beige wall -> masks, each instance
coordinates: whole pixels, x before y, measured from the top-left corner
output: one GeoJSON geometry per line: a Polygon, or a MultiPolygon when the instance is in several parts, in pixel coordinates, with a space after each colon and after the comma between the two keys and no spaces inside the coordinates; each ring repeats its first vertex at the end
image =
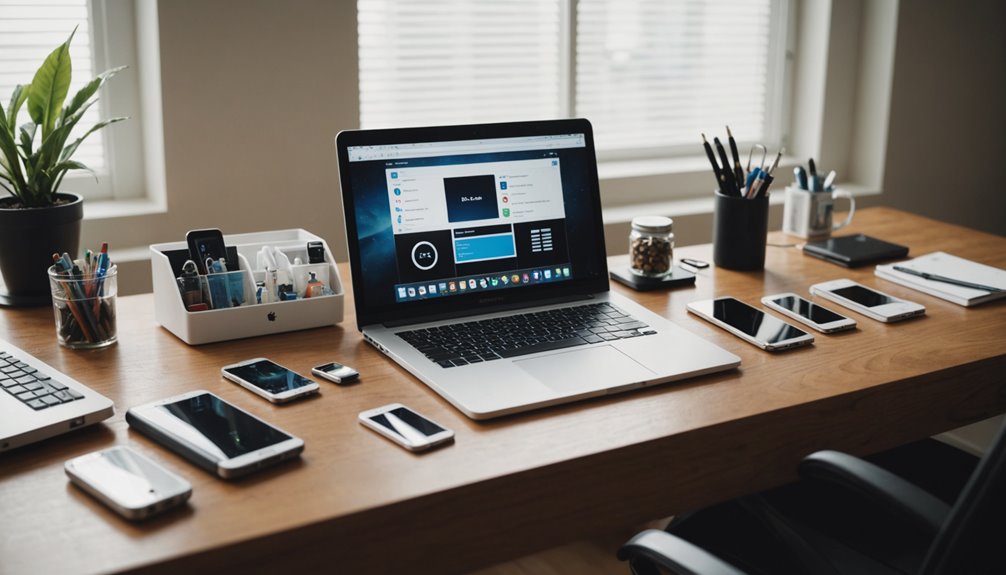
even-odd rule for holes
{"type": "MultiPolygon", "coordinates": [[[[357,40],[355,2],[242,0],[172,0],[158,2],[167,201],[168,213],[139,217],[96,219],[85,222],[84,246],[108,241],[113,247],[182,240],[189,229],[215,227],[231,233],[302,227],[330,240],[339,260],[346,260],[334,138],[340,129],[358,128],[357,40]]],[[[149,261],[120,266],[121,292],[150,291],[149,261]]]]}
{"type": "MultiPolygon", "coordinates": [[[[84,246],[104,241],[120,246],[181,240],[188,229],[217,226],[227,234],[301,226],[327,239],[340,262],[347,259],[333,136],[340,130],[358,127],[357,49],[355,1],[310,0],[167,0],[158,2],[168,213],[149,216],[85,221],[84,246]]],[[[865,198],[863,205],[880,203],[1006,235],[1006,191],[1001,189],[1006,128],[1005,35],[1000,32],[1006,4],[998,0],[971,0],[965,5],[934,0],[913,0],[900,3],[882,197],[865,198]]],[[[711,217],[704,215],[675,217],[678,245],[709,242],[711,217]]],[[[149,291],[149,263],[120,266],[124,292],[149,291]]],[[[625,250],[627,225],[608,226],[609,253],[625,250]]],[[[773,209],[772,226],[779,227],[779,207],[773,209]]]]}
{"type": "Polygon", "coordinates": [[[1006,33],[1002,32],[1006,17],[1006,3],[1001,0],[969,0],[965,2],[948,2],[941,0],[913,0],[900,2],[883,199],[887,205],[1006,236],[1006,33]]]}

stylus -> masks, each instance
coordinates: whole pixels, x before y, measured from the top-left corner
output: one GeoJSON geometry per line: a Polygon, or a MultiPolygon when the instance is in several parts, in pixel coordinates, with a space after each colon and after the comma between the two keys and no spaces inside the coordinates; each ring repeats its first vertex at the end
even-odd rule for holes
{"type": "Polygon", "coordinates": [[[895,265],[893,269],[900,272],[920,277],[929,280],[991,292],[1000,292],[1004,290],[999,288],[965,281],[940,275],[923,272],[909,268],[895,265]]]}

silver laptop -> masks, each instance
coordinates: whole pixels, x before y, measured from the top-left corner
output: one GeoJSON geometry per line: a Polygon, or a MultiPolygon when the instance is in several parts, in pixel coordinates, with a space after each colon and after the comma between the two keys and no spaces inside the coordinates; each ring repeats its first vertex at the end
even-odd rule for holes
{"type": "Polygon", "coordinates": [[[0,452],[6,451],[105,420],[113,415],[114,410],[112,401],[55,369],[37,358],[5,341],[0,339],[0,429],[0,452]]]}
{"type": "Polygon", "coordinates": [[[516,123],[340,132],[336,139],[358,328],[366,339],[471,418],[483,419],[735,368],[741,359],[609,290],[594,143],[589,121],[575,119],[516,123]]]}

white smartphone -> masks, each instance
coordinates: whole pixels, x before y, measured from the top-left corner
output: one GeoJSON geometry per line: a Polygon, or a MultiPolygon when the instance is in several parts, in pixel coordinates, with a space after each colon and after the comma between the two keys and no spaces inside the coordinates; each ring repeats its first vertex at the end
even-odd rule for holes
{"type": "Polygon", "coordinates": [[[688,311],[767,351],[777,351],[810,344],[815,338],[802,330],[732,297],[721,297],[713,299],[690,302],[687,306],[688,311]]]}
{"type": "Polygon", "coordinates": [[[894,322],[918,316],[924,315],[925,307],[919,304],[892,296],[867,287],[848,279],[840,279],[832,281],[815,284],[810,287],[811,293],[837,303],[873,319],[883,322],[894,322]]]}
{"type": "Polygon", "coordinates": [[[816,304],[794,293],[782,293],[763,297],[761,302],[768,307],[805,324],[823,333],[831,333],[851,329],[857,325],[855,320],[844,316],[822,306],[816,304]]]}
{"type": "Polygon", "coordinates": [[[423,451],[450,441],[454,438],[454,432],[421,415],[399,403],[393,403],[374,409],[365,411],[358,414],[360,423],[411,451],[423,451]]]}
{"type": "Polygon", "coordinates": [[[316,382],[265,358],[257,358],[226,366],[221,369],[222,376],[263,397],[274,403],[284,403],[300,397],[318,392],[320,388],[316,382]]]}
{"type": "Polygon", "coordinates": [[[150,459],[126,446],[118,446],[76,457],[64,463],[64,469],[71,482],[127,519],[140,520],[184,504],[191,496],[192,488],[189,482],[150,459]]]}
{"type": "Polygon", "coordinates": [[[330,362],[312,368],[312,373],[321,377],[329,380],[337,384],[346,384],[357,380],[360,374],[354,369],[348,366],[335,362],[330,362]]]}
{"type": "Polygon", "coordinates": [[[126,422],[159,443],[206,470],[223,478],[237,477],[299,455],[305,446],[302,440],[234,406],[205,390],[197,390],[192,392],[131,408],[126,413],[126,422]]]}

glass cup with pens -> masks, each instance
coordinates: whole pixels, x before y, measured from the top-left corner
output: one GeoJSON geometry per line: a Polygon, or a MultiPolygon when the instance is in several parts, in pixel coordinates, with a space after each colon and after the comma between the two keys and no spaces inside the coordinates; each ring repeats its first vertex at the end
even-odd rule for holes
{"type": "Polygon", "coordinates": [[[76,349],[90,349],[106,347],[116,342],[117,336],[115,303],[117,292],[117,267],[108,261],[107,251],[103,250],[92,266],[89,260],[85,265],[71,261],[68,255],[59,256],[54,254],[54,265],[48,269],[58,341],[61,345],[76,349]]]}

